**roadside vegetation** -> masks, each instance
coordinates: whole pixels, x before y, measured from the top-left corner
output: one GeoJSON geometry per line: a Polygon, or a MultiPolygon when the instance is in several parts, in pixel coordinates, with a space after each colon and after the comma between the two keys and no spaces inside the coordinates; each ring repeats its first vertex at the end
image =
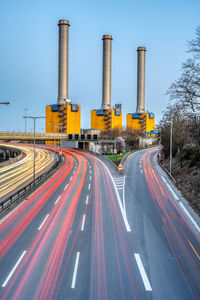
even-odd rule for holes
{"type": "Polygon", "coordinates": [[[165,167],[169,169],[170,137],[170,127],[172,122],[173,129],[172,134],[173,138],[172,153],[173,157],[172,174],[176,180],[178,186],[181,190],[186,198],[190,201],[194,209],[200,214],[200,26],[198,26],[196,30],[196,34],[195,38],[189,41],[187,50],[189,57],[182,65],[182,69],[180,77],[174,81],[167,91],[170,99],[169,104],[164,112],[163,117],[159,125],[159,131],[161,143],[163,145],[162,162],[165,167]]]}
{"type": "Polygon", "coordinates": [[[121,154],[103,155],[112,161],[116,164],[118,165],[121,161],[124,156],[129,153],[131,152],[125,152],[121,154]]]}

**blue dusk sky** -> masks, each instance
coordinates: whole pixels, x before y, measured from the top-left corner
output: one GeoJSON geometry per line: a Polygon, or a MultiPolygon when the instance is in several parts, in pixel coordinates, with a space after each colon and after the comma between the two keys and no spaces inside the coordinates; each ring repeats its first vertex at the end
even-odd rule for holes
{"type": "MultiPolygon", "coordinates": [[[[0,101],[11,101],[10,106],[0,105],[0,131],[24,131],[24,109],[28,108],[28,115],[45,115],[45,105],[57,103],[58,63],[58,29],[57,24],[59,19],[68,19],[71,25],[69,32],[69,98],[81,106],[81,128],[90,128],[90,110],[100,108],[102,96],[102,34],[112,34],[113,38],[112,67],[112,106],[116,103],[122,103],[123,113],[123,122],[125,126],[127,113],[135,112],[136,108],[137,64],[137,46],[143,46],[147,47],[146,58],[146,109],[155,113],[157,122],[159,121],[168,102],[166,91],[170,85],[180,74],[182,62],[187,59],[187,41],[195,37],[195,29],[199,24],[200,0],[136,0],[103,0],[99,1],[91,0],[5,0],[0,0],[0,101]]],[[[45,128],[45,119],[37,121],[37,131],[42,132],[45,128]]],[[[33,121],[27,120],[28,131],[33,131],[33,121]]]]}

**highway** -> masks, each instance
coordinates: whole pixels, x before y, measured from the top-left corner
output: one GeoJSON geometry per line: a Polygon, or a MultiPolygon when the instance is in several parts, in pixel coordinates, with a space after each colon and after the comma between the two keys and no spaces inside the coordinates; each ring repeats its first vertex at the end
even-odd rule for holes
{"type": "Polygon", "coordinates": [[[153,149],[135,153],[129,156],[125,176],[119,175],[109,162],[89,153],[73,150],[62,150],[65,157],[65,164],[57,173],[34,194],[6,217],[0,221],[0,237],[1,241],[0,252],[0,299],[162,299],[198,299],[200,295],[200,242],[199,219],[188,208],[183,198],[179,203],[179,195],[157,163],[156,156],[158,150],[153,149]]]}
{"type": "Polygon", "coordinates": [[[133,251],[139,253],[151,284],[152,289],[151,296],[154,299],[200,299],[200,220],[187,204],[179,192],[173,185],[166,174],[157,163],[157,149],[138,152],[130,156],[125,176],[125,199],[127,215],[132,232],[133,251]]]}
{"type": "MultiPolygon", "coordinates": [[[[8,197],[16,191],[20,189],[25,186],[33,180],[33,166],[34,152],[32,146],[27,146],[16,144],[12,146],[19,149],[24,153],[24,157],[20,160],[7,166],[0,168],[0,197],[1,201],[8,197]]],[[[35,147],[35,179],[40,175],[46,171],[53,165],[54,161],[54,153],[45,149],[35,147]]],[[[8,147],[12,147],[10,143],[8,147]]],[[[0,144],[5,146],[7,144],[0,144]]]]}

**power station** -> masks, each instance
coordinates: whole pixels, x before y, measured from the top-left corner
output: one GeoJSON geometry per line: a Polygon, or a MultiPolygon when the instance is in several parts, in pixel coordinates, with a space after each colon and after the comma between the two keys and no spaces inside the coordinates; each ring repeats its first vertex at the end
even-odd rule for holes
{"type": "Polygon", "coordinates": [[[122,115],[121,104],[116,104],[112,109],[111,102],[111,75],[112,53],[112,39],[113,41],[112,35],[107,34],[102,37],[103,43],[103,57],[102,92],[102,104],[101,109],[91,110],[91,129],[98,129],[107,134],[111,133],[111,131],[115,129],[121,133],[122,129],[122,115]]]}
{"type": "MultiPolygon", "coordinates": [[[[68,39],[69,28],[70,24],[68,20],[59,20],[58,27],[59,25],[59,53],[58,76],[58,93],[57,104],[49,105],[46,106],[46,133],[61,133],[76,134],[80,134],[81,109],[79,105],[74,103],[68,99],[68,43],[69,37],[68,39]]],[[[53,144],[53,142],[46,142],[49,144],[53,144]]]]}
{"type": "MultiPolygon", "coordinates": [[[[58,93],[57,104],[46,105],[46,133],[64,133],[71,135],[75,134],[77,139],[81,131],[81,109],[79,105],[74,103],[69,99],[68,92],[68,58],[69,28],[70,24],[68,20],[63,19],[58,21],[59,31],[58,79],[58,93]]],[[[99,130],[108,136],[115,132],[117,135],[121,135],[122,131],[122,113],[121,104],[116,104],[112,108],[111,101],[111,80],[112,58],[112,35],[107,34],[102,37],[103,43],[103,56],[102,79],[102,104],[100,109],[95,109],[91,111],[91,130],[99,130]]],[[[137,132],[141,136],[150,136],[154,137],[155,133],[155,113],[145,112],[145,63],[146,47],[138,47],[137,50],[138,55],[137,72],[137,101],[136,112],[127,114],[126,123],[127,133],[137,132]]],[[[53,141],[48,141],[47,144],[53,144],[53,141]]]]}
{"type": "Polygon", "coordinates": [[[137,102],[136,113],[131,113],[127,114],[126,127],[128,132],[130,133],[136,131],[141,135],[152,136],[156,135],[155,134],[155,114],[151,112],[145,112],[145,60],[146,48],[144,47],[138,47],[137,50],[138,55],[137,70],[137,102]]]}

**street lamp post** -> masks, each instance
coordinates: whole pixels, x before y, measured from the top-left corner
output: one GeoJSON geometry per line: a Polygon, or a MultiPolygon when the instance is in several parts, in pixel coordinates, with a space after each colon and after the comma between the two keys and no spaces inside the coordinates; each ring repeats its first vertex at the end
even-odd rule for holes
{"type": "Polygon", "coordinates": [[[26,120],[26,118],[33,119],[34,121],[34,144],[33,148],[34,152],[33,165],[33,183],[35,186],[35,142],[36,138],[35,131],[36,123],[36,119],[38,119],[47,118],[43,116],[36,116],[38,117],[32,116],[23,116],[26,120]]]}
{"type": "Polygon", "coordinates": [[[172,121],[168,121],[171,123],[170,132],[170,173],[172,176],[172,134],[173,122],[172,121]]]}
{"type": "Polygon", "coordinates": [[[25,134],[26,132],[26,128],[27,130],[26,124],[27,126],[26,121],[27,117],[26,119],[27,114],[27,110],[29,109],[26,108],[24,109],[25,113],[25,134]]]}
{"type": "MultiPolygon", "coordinates": [[[[59,128],[63,125],[52,123],[48,123],[48,125],[54,126],[54,154],[55,152],[55,127],[59,128]]],[[[60,142],[60,152],[61,150],[61,140],[60,142]]]]}
{"type": "Polygon", "coordinates": [[[0,104],[10,105],[9,104],[11,103],[7,101],[8,102],[3,101],[5,102],[0,102],[0,104]]]}

